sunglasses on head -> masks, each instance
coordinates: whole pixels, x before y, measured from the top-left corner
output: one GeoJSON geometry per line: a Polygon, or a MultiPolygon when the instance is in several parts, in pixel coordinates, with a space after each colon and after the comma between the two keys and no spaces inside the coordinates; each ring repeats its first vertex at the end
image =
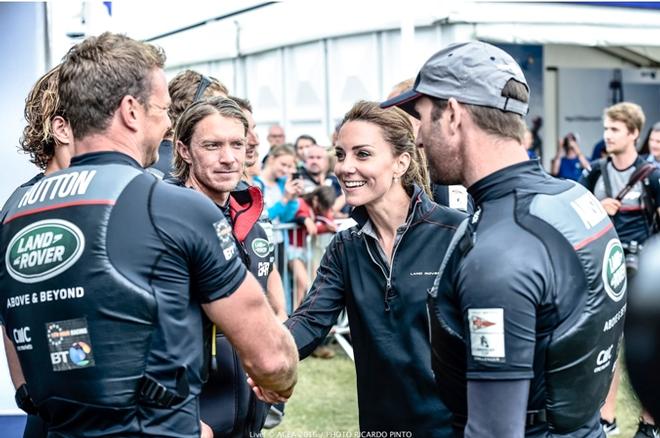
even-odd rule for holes
{"type": "Polygon", "coordinates": [[[212,80],[208,77],[204,75],[201,75],[200,81],[196,90],[193,100],[193,102],[196,102],[202,99],[205,91],[212,82],[212,80]]]}

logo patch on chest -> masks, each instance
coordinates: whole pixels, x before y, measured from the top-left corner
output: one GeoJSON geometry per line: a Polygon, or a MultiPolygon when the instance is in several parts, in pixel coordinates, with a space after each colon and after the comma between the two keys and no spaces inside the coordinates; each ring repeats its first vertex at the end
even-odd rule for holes
{"type": "Polygon", "coordinates": [[[5,259],[7,270],[14,279],[23,283],[35,283],[54,277],[65,271],[79,259],[84,249],[85,243],[84,235],[78,227],[70,222],[57,219],[44,220],[28,225],[17,233],[9,243],[5,259]]]}

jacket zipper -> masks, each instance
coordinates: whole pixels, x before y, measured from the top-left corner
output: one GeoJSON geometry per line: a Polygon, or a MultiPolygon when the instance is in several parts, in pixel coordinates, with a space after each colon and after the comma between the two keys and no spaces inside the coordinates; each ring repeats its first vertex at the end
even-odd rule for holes
{"type": "Polygon", "coordinates": [[[367,251],[373,263],[377,265],[380,269],[382,273],[386,280],[386,287],[384,305],[385,303],[385,310],[387,313],[390,309],[389,303],[387,297],[391,288],[391,268],[390,271],[390,275],[387,274],[381,263],[377,262],[373,256],[369,246],[369,242],[365,240],[365,244],[367,248],[367,251]]]}
{"type": "MultiPolygon", "coordinates": [[[[410,224],[408,223],[405,228],[393,249],[389,272],[389,276],[385,271],[382,265],[376,261],[371,252],[368,241],[364,241],[367,248],[367,251],[372,261],[377,265],[378,265],[386,280],[386,288],[384,297],[385,311],[388,312],[390,311],[390,307],[388,297],[392,289],[391,284],[391,279],[394,263],[396,252],[400,243],[408,230],[410,228],[410,224]]],[[[418,200],[416,200],[410,218],[413,219],[417,206],[418,200]]]]}
{"type": "MultiPolygon", "coordinates": [[[[386,311],[387,309],[389,312],[389,306],[388,297],[391,290],[391,278],[393,270],[396,252],[400,243],[403,239],[406,233],[410,227],[409,223],[402,233],[401,236],[398,240],[393,249],[393,251],[390,265],[389,276],[387,279],[387,288],[385,298],[386,311]]],[[[415,212],[416,204],[411,214],[411,220],[415,212]]]]}

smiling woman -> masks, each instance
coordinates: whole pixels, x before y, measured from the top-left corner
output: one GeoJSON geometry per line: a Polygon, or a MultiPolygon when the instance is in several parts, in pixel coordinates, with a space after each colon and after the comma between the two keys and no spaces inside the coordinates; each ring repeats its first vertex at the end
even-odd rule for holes
{"type": "Polygon", "coordinates": [[[355,104],[342,121],[335,149],[337,156],[335,171],[349,203],[355,207],[351,215],[358,225],[337,234],[327,249],[313,285],[302,304],[286,323],[294,336],[301,358],[305,358],[321,343],[343,309],[347,309],[355,356],[360,426],[361,431],[411,432],[415,436],[452,437],[449,413],[433,389],[426,307],[426,291],[432,286],[439,263],[463,215],[457,211],[434,204],[429,199],[425,160],[415,145],[412,127],[405,113],[397,109],[381,109],[376,102],[362,102],[355,104]]]}
{"type": "Polygon", "coordinates": [[[335,172],[347,197],[347,203],[354,206],[365,205],[370,208],[393,201],[405,191],[410,195],[415,184],[429,194],[430,192],[425,160],[420,150],[416,147],[412,127],[408,118],[402,111],[383,111],[370,102],[362,101],[356,104],[346,115],[341,125],[335,150],[337,159],[335,172]]]}

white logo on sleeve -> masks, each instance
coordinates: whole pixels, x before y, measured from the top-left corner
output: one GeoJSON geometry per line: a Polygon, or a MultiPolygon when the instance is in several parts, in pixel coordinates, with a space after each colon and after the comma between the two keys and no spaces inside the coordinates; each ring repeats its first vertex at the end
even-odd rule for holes
{"type": "Polygon", "coordinates": [[[586,229],[588,230],[592,228],[608,217],[607,213],[598,200],[589,192],[571,201],[571,205],[582,221],[586,229]]]}
{"type": "Polygon", "coordinates": [[[467,211],[468,207],[468,195],[467,191],[465,187],[460,185],[448,185],[449,199],[449,207],[465,211],[467,211]]]}
{"type": "Polygon", "coordinates": [[[610,298],[615,302],[619,302],[625,295],[627,288],[627,275],[625,263],[625,254],[622,246],[619,240],[615,238],[609,241],[606,248],[603,261],[602,278],[605,290],[610,298]]]}
{"type": "Polygon", "coordinates": [[[505,362],[505,340],[503,310],[502,308],[489,308],[487,309],[468,309],[468,319],[470,334],[471,353],[474,360],[492,362],[505,362]]]}
{"type": "Polygon", "coordinates": [[[596,366],[594,369],[594,373],[598,373],[608,368],[612,360],[613,356],[614,344],[611,344],[608,348],[600,351],[597,356],[596,362],[596,366]]]}

